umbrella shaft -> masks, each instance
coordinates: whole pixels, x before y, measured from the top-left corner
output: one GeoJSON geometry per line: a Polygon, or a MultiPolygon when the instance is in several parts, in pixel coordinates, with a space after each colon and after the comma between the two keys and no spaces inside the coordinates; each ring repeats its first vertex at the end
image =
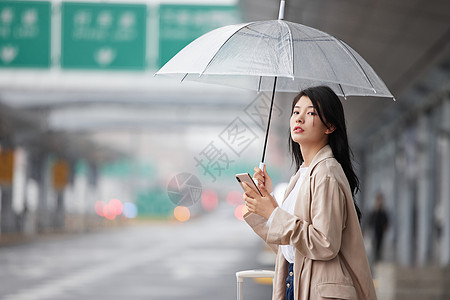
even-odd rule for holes
{"type": "Polygon", "coordinates": [[[272,113],[274,100],[275,93],[276,89],[277,77],[275,77],[274,80],[273,90],[272,93],[271,102],[268,119],[266,132],[263,151],[261,162],[265,162],[264,161],[266,150],[267,144],[269,131],[272,113]]]}
{"type": "Polygon", "coordinates": [[[281,0],[280,4],[279,15],[278,19],[280,20],[284,20],[285,6],[285,0],[281,0]]]}

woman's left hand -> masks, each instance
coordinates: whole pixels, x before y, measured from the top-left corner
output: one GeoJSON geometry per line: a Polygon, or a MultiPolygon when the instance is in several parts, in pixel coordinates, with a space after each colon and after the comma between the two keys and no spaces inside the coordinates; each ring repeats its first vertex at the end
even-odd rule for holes
{"type": "Polygon", "coordinates": [[[243,182],[245,192],[243,195],[244,200],[245,200],[248,211],[259,215],[268,219],[272,213],[278,205],[276,201],[264,187],[260,186],[258,187],[263,195],[262,197],[258,192],[253,190],[250,186],[243,182]]]}

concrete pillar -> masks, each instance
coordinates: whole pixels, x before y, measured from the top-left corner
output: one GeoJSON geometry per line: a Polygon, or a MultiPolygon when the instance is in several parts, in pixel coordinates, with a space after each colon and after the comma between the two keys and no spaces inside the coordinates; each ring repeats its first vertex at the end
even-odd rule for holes
{"type": "Polygon", "coordinates": [[[414,157],[413,150],[414,145],[413,140],[413,133],[411,130],[405,129],[406,132],[403,134],[401,146],[398,152],[398,156],[396,162],[398,181],[398,207],[397,238],[396,257],[399,263],[404,266],[409,266],[413,264],[414,260],[414,249],[415,245],[414,232],[414,187],[412,175],[414,171],[412,166],[414,157]]]}
{"type": "Polygon", "coordinates": [[[442,115],[442,127],[440,135],[440,143],[439,147],[440,157],[440,185],[439,183],[440,191],[440,203],[442,211],[442,219],[441,217],[442,224],[441,252],[440,262],[441,266],[450,266],[450,117],[450,98],[443,102],[442,115]]]}
{"type": "Polygon", "coordinates": [[[15,213],[13,209],[13,191],[12,187],[14,174],[14,150],[11,145],[4,147],[0,147],[0,200],[0,233],[10,233],[16,231],[16,217],[15,213]]]}
{"type": "Polygon", "coordinates": [[[12,205],[16,218],[16,231],[23,233],[28,211],[25,201],[26,178],[27,178],[26,171],[27,173],[27,154],[25,150],[21,147],[17,147],[15,151],[14,168],[14,172],[12,188],[12,205]]]}
{"type": "Polygon", "coordinates": [[[65,224],[65,212],[64,195],[63,191],[58,191],[56,194],[56,206],[55,213],[54,226],[57,228],[64,228],[65,224]]]}
{"type": "Polygon", "coordinates": [[[86,219],[86,215],[87,199],[89,196],[88,171],[88,166],[86,162],[82,160],[77,160],[79,161],[75,162],[74,169],[72,193],[72,199],[69,200],[68,206],[70,206],[70,212],[74,215],[75,221],[74,226],[74,230],[82,232],[87,229],[86,219]]]}
{"type": "Polygon", "coordinates": [[[395,228],[397,220],[396,216],[398,215],[396,202],[397,202],[396,194],[397,180],[395,165],[395,154],[396,146],[394,136],[389,136],[386,140],[385,154],[383,159],[385,160],[386,164],[381,186],[385,197],[385,208],[387,212],[389,221],[389,226],[387,231],[384,236],[383,257],[384,260],[393,261],[395,253],[395,228]]]}
{"type": "Polygon", "coordinates": [[[49,187],[50,176],[49,167],[48,156],[45,154],[41,154],[39,160],[39,167],[38,165],[40,175],[38,183],[39,185],[39,191],[38,214],[38,226],[40,230],[45,230],[51,227],[51,216],[49,213],[48,207],[49,187]]]}
{"type": "Polygon", "coordinates": [[[98,166],[97,166],[93,163],[89,163],[88,168],[88,175],[87,173],[88,184],[87,189],[88,187],[88,193],[86,198],[86,202],[85,213],[90,223],[89,222],[88,226],[91,226],[92,217],[95,213],[94,207],[95,203],[98,199],[98,188],[97,190],[99,179],[99,173],[98,166]]]}
{"type": "Polygon", "coordinates": [[[38,189],[37,222],[38,230],[42,231],[51,227],[51,215],[48,210],[48,203],[50,180],[49,159],[48,154],[41,152],[38,150],[30,153],[30,177],[36,181],[38,185],[38,189]]]}
{"type": "Polygon", "coordinates": [[[425,266],[431,259],[432,241],[432,237],[434,221],[433,217],[435,202],[434,188],[433,184],[436,180],[434,171],[436,147],[436,133],[433,127],[431,118],[431,114],[422,114],[419,121],[418,138],[418,146],[419,150],[418,157],[417,188],[417,210],[418,216],[417,231],[417,255],[416,260],[421,267],[425,266]]]}
{"type": "Polygon", "coordinates": [[[397,229],[398,238],[397,251],[396,256],[401,265],[408,266],[413,263],[413,249],[414,245],[413,242],[414,238],[413,234],[413,207],[411,199],[413,198],[412,187],[409,181],[405,178],[401,178],[399,185],[400,196],[399,197],[399,201],[398,230],[397,229]]]}
{"type": "Polygon", "coordinates": [[[37,234],[38,230],[38,216],[39,196],[39,192],[40,188],[38,183],[39,183],[40,174],[39,161],[38,163],[39,157],[35,150],[30,147],[26,149],[27,153],[26,174],[26,180],[25,195],[24,204],[27,210],[24,227],[24,231],[25,235],[29,236],[33,236],[37,234]]]}
{"type": "Polygon", "coordinates": [[[10,233],[15,231],[16,227],[16,220],[12,205],[12,187],[4,185],[1,188],[1,193],[0,197],[1,201],[0,228],[0,233],[10,233]]]}
{"type": "Polygon", "coordinates": [[[64,228],[65,224],[66,213],[65,194],[64,192],[67,187],[70,180],[70,162],[65,159],[56,159],[52,164],[52,187],[55,195],[54,220],[53,225],[57,228],[64,228]]]}

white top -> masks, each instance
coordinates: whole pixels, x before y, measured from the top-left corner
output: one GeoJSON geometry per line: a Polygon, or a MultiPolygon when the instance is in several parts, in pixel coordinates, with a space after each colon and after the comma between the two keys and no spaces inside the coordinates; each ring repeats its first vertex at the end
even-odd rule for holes
{"type": "MultiPolygon", "coordinates": [[[[299,194],[300,187],[309,169],[308,167],[300,167],[300,175],[292,190],[287,197],[283,203],[282,203],[280,208],[293,215],[294,215],[294,210],[298,194],[299,194]]],[[[284,256],[286,260],[290,263],[294,263],[295,257],[295,250],[294,246],[290,245],[281,245],[281,249],[284,256]]],[[[270,227],[275,212],[279,207],[277,207],[273,212],[269,218],[266,225],[270,227]]]]}

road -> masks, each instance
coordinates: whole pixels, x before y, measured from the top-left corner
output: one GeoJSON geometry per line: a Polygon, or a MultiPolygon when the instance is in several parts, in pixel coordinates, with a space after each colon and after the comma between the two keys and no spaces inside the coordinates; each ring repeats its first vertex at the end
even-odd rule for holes
{"type": "MultiPolygon", "coordinates": [[[[147,299],[225,300],[236,299],[236,271],[258,268],[272,268],[260,264],[257,259],[263,245],[259,239],[244,222],[236,220],[231,211],[223,208],[213,213],[183,223],[167,222],[142,222],[119,228],[112,228],[86,234],[46,236],[35,241],[13,246],[0,247],[0,300],[67,300],[72,299],[107,300],[126,299],[134,300],[147,299]]],[[[244,283],[244,299],[262,300],[271,298],[271,286],[257,283],[247,278],[244,283]]]]}

